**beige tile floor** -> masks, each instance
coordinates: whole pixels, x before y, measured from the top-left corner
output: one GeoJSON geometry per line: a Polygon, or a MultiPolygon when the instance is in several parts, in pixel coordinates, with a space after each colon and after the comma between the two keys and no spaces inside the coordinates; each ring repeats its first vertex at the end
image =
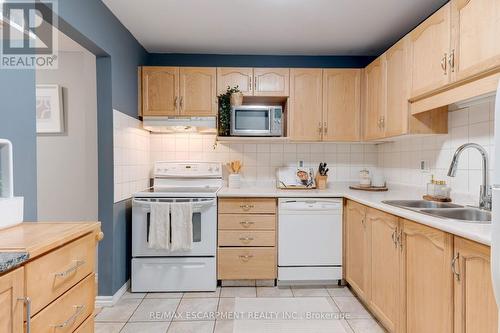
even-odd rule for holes
{"type": "Polygon", "coordinates": [[[346,319],[341,322],[346,333],[372,333],[385,332],[347,287],[334,288],[318,287],[313,288],[301,287],[284,288],[270,287],[221,287],[214,292],[202,293],[125,293],[115,306],[99,309],[96,316],[95,333],[187,333],[191,332],[202,333],[233,333],[233,319],[225,317],[214,318],[214,313],[225,313],[235,311],[235,298],[253,298],[257,297],[289,299],[291,297],[319,297],[326,298],[331,307],[333,312],[342,312],[346,314],[346,319]]]}

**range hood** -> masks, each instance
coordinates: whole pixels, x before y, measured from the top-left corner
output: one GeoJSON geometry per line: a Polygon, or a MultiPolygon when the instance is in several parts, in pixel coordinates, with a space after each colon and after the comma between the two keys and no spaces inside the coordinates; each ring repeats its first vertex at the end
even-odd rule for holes
{"type": "Polygon", "coordinates": [[[188,133],[217,134],[217,124],[216,117],[143,117],[143,128],[146,130],[157,133],[188,133]]]}

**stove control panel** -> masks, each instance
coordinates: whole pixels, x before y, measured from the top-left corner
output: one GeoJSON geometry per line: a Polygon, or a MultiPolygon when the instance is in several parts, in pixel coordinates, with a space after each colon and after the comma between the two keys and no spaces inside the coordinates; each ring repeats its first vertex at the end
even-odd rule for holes
{"type": "Polygon", "coordinates": [[[154,168],[154,177],[177,178],[222,178],[222,167],[221,163],[211,162],[156,162],[154,168]]]}

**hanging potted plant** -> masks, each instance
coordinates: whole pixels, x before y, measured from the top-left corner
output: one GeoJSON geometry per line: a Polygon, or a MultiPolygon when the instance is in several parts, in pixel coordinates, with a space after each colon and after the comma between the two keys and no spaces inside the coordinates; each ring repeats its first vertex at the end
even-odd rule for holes
{"type": "Polygon", "coordinates": [[[231,107],[234,106],[241,105],[243,97],[243,95],[237,86],[232,88],[228,85],[226,92],[218,96],[219,104],[219,117],[218,121],[219,125],[218,134],[220,136],[230,136],[230,119],[231,107]]]}

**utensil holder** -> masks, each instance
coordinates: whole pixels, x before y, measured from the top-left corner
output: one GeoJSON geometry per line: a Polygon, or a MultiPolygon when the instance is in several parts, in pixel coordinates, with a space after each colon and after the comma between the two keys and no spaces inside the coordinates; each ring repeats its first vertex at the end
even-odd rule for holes
{"type": "Polygon", "coordinates": [[[316,184],[316,188],[319,189],[326,189],[327,184],[328,176],[324,176],[317,174],[315,178],[316,184]]]}
{"type": "Polygon", "coordinates": [[[242,175],[233,173],[228,176],[228,186],[229,188],[238,189],[241,187],[241,176],[242,175]]]}

